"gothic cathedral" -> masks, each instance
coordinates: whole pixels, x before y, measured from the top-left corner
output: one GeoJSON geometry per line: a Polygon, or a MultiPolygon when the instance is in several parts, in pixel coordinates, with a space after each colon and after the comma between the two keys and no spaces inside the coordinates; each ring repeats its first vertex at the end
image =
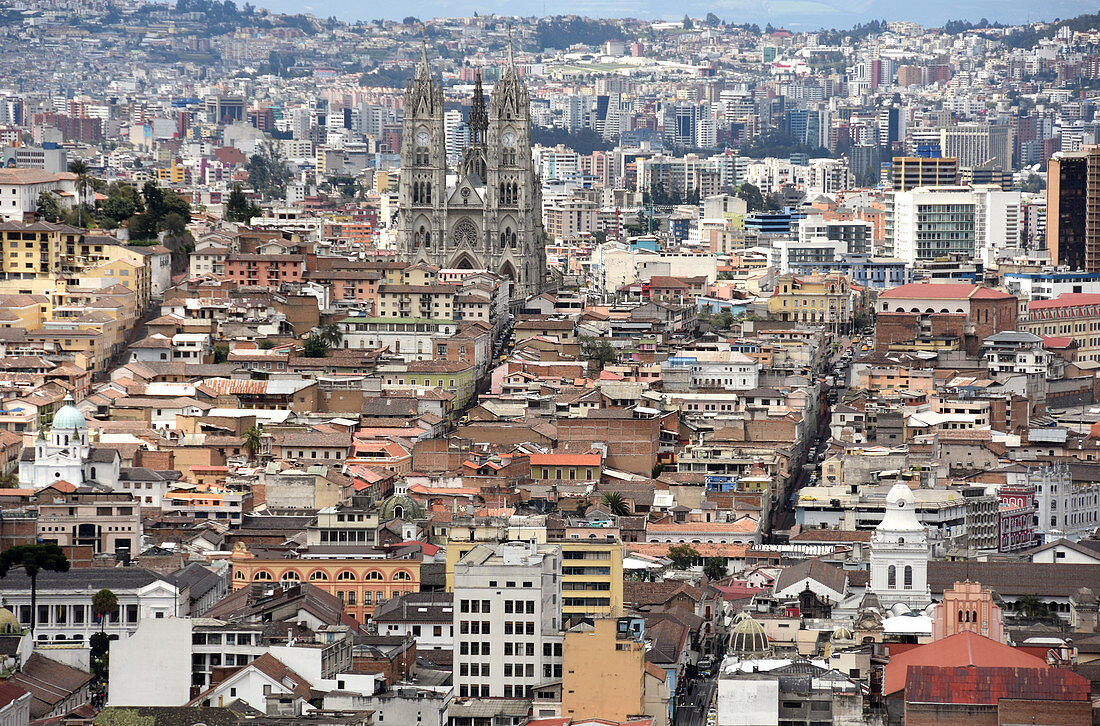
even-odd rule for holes
{"type": "Polygon", "coordinates": [[[432,77],[426,51],[405,93],[399,200],[399,252],[404,260],[452,269],[486,269],[512,280],[512,299],[538,294],[544,290],[547,275],[540,181],[534,171],[531,150],[529,96],[511,57],[500,81],[494,87],[486,109],[479,72],[468,121],[469,143],[456,173],[447,168],[442,84],[432,77]]]}

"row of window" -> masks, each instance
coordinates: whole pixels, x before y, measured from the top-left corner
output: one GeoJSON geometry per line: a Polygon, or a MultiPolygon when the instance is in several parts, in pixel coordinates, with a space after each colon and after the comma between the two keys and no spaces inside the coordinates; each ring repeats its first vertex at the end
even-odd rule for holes
{"type": "MultiPolygon", "coordinates": [[[[253,575],[253,581],[274,581],[272,573],[265,570],[258,570],[253,575]]],[[[286,571],[280,578],[280,582],[297,582],[301,580],[300,573],[293,571],[286,571]]],[[[414,578],[408,571],[398,570],[392,574],[392,581],[410,581],[414,578]]],[[[328,572],[321,570],[311,572],[308,579],[312,581],[326,581],[330,580],[328,572]]],[[[365,581],[382,581],[386,579],[381,572],[374,570],[368,572],[361,578],[365,581]]],[[[336,580],[345,582],[357,580],[354,572],[345,570],[338,573],[336,580]]],[[[235,579],[245,579],[244,571],[238,571],[235,579]]]]}

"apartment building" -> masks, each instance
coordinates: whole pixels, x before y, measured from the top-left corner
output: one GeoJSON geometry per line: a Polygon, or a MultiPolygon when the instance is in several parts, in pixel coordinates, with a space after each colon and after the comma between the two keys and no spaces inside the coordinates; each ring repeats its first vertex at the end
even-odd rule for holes
{"type": "Polygon", "coordinates": [[[74,491],[62,494],[55,486],[45,490],[38,504],[38,538],[41,542],[58,544],[63,547],[75,545],[92,547],[94,553],[137,554],[141,543],[142,529],[139,502],[128,492],[74,491]]]}
{"type": "Polygon", "coordinates": [[[560,615],[562,592],[560,578],[562,551],[560,546],[519,541],[510,541],[494,544],[478,544],[454,564],[454,622],[456,637],[453,670],[453,681],[459,698],[522,698],[531,696],[535,686],[545,681],[562,678],[563,640],[560,615]]]}

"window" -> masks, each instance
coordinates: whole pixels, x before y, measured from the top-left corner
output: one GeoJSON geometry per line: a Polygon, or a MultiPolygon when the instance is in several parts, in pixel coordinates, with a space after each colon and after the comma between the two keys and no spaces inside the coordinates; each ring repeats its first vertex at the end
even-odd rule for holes
{"type": "Polygon", "coordinates": [[[912,566],[906,565],[904,569],[903,577],[904,587],[906,589],[912,589],[913,585],[913,570],[912,566]]]}
{"type": "Polygon", "coordinates": [[[887,573],[887,587],[893,589],[891,588],[896,588],[896,567],[893,565],[889,565],[887,573]]]}

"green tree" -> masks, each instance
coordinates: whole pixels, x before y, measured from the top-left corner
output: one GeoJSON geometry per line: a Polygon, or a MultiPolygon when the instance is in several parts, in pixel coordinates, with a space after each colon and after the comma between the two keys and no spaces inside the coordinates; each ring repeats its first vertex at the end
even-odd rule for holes
{"type": "Polygon", "coordinates": [[[97,693],[102,693],[105,689],[109,675],[109,651],[110,637],[102,631],[94,633],[89,640],[90,650],[90,665],[93,678],[92,690],[97,693]]]}
{"type": "Polygon", "coordinates": [[[1013,608],[1017,613],[1026,618],[1039,620],[1049,618],[1051,614],[1049,605],[1038,598],[1037,596],[1028,594],[1017,598],[1013,604],[1013,608]]]}
{"type": "Polygon", "coordinates": [[[164,191],[155,183],[151,181],[146,181],[142,188],[142,193],[146,210],[158,221],[166,212],[164,191]]]}
{"type": "Polygon", "coordinates": [[[167,234],[171,236],[178,236],[183,235],[186,230],[186,222],[183,216],[178,213],[173,211],[166,214],[163,220],[163,225],[167,234]]]}
{"type": "Polygon", "coordinates": [[[248,453],[250,460],[256,460],[258,453],[262,450],[263,430],[258,426],[254,425],[245,432],[242,438],[242,442],[243,446],[248,453]]]}
{"type": "Polygon", "coordinates": [[[751,212],[759,210],[764,208],[764,198],[759,188],[752,184],[746,183],[742,183],[738,189],[737,196],[746,202],[747,211],[751,212]]]}
{"type": "Polygon", "coordinates": [[[33,545],[16,545],[0,553],[0,579],[5,578],[12,567],[22,567],[29,578],[31,587],[30,619],[30,630],[33,636],[37,613],[36,590],[38,574],[42,571],[67,572],[70,568],[70,564],[62,548],[55,544],[35,544],[33,545]]]}
{"type": "Polygon", "coordinates": [[[151,212],[142,212],[131,217],[129,221],[129,235],[130,239],[135,241],[148,240],[156,240],[159,234],[157,220],[156,216],[151,212]]]}
{"type": "Polygon", "coordinates": [[[48,222],[57,222],[62,219],[63,213],[60,204],[56,196],[52,193],[43,191],[38,198],[35,212],[36,216],[48,222]]]}
{"type": "Polygon", "coordinates": [[[254,203],[250,203],[247,199],[240,184],[235,184],[232,189],[226,205],[226,219],[230,221],[247,223],[254,217],[262,216],[262,211],[260,207],[254,203]]]}
{"type": "Polygon", "coordinates": [[[103,218],[102,222],[105,227],[114,228],[144,209],[141,196],[133,186],[123,183],[112,183],[107,190],[107,197],[103,202],[100,209],[103,218]]]}
{"type": "Polygon", "coordinates": [[[700,557],[700,553],[688,544],[680,544],[670,547],[667,556],[671,561],[672,567],[677,570],[685,570],[690,568],[700,557]]]}
{"type": "Polygon", "coordinates": [[[617,361],[619,357],[618,353],[608,340],[601,338],[596,338],[588,336],[582,336],[581,340],[582,344],[582,355],[589,360],[597,362],[600,369],[609,364],[617,361]]]}
{"type": "Polygon", "coordinates": [[[93,595],[92,600],[92,605],[93,613],[100,624],[100,633],[104,631],[106,621],[110,615],[117,611],[119,604],[117,595],[107,588],[102,588],[93,595]]]}
{"type": "Polygon", "coordinates": [[[630,509],[628,503],[620,492],[614,491],[608,491],[603,493],[601,500],[601,504],[613,514],[617,516],[626,516],[630,514],[630,509]]]}
{"type": "Polygon", "coordinates": [[[279,146],[275,144],[271,139],[260,145],[258,152],[252,155],[247,163],[250,185],[267,198],[281,198],[285,197],[286,186],[291,177],[291,173],[287,166],[287,162],[279,146]]]}
{"type": "Polygon", "coordinates": [[[230,350],[228,344],[218,344],[214,346],[213,354],[214,352],[213,360],[214,364],[221,364],[227,361],[230,350]]]}
{"type": "MultiPolygon", "coordinates": [[[[85,210],[89,208],[88,200],[89,190],[92,189],[93,178],[87,165],[82,159],[77,159],[69,163],[68,168],[69,172],[77,175],[78,204],[77,208],[78,214],[78,224],[84,227],[86,223],[85,214],[85,210]]],[[[92,208],[94,208],[94,196],[93,201],[92,208]]]]}
{"type": "Polygon", "coordinates": [[[719,580],[724,578],[728,575],[726,563],[723,558],[715,557],[705,559],[703,572],[709,580],[719,580]]]}
{"type": "Polygon", "coordinates": [[[319,332],[320,337],[332,348],[339,347],[343,340],[343,331],[338,323],[333,322],[325,325],[319,332]]]}
{"type": "Polygon", "coordinates": [[[712,327],[718,330],[729,330],[732,326],[735,319],[732,313],[727,310],[723,310],[718,313],[711,316],[711,323],[712,327]]]}
{"type": "Polygon", "coordinates": [[[94,726],[155,726],[157,720],[155,716],[142,716],[136,710],[117,707],[107,707],[94,718],[94,726]]]}
{"type": "Polygon", "coordinates": [[[18,486],[19,482],[19,478],[16,471],[12,471],[0,476],[0,488],[14,488],[18,486]]]}
{"type": "Polygon", "coordinates": [[[304,357],[313,358],[326,358],[330,350],[330,346],[326,340],[320,335],[314,332],[309,335],[304,342],[303,351],[304,357]]]}

